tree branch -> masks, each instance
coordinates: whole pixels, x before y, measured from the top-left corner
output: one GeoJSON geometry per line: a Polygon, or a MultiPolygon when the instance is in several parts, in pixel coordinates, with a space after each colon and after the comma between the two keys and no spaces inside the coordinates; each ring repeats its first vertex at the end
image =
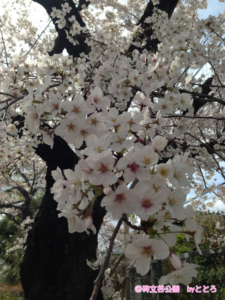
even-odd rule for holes
{"type": "MultiPolygon", "coordinates": [[[[179,0],[169,0],[171,1],[165,0],[161,0],[159,5],[154,6],[151,0],[150,0],[147,5],[145,11],[137,25],[141,25],[141,28],[145,31],[140,35],[138,37],[139,40],[143,40],[145,38],[147,39],[147,43],[144,47],[140,48],[134,45],[130,45],[128,52],[132,52],[136,49],[140,50],[138,51],[144,51],[142,50],[146,49],[150,51],[152,50],[156,52],[157,50],[157,46],[159,42],[157,39],[152,39],[150,38],[154,32],[150,27],[149,29],[149,24],[145,23],[145,19],[152,16],[153,14],[154,7],[155,7],[167,13],[169,18],[171,17],[173,12],[178,4],[179,0]]],[[[137,40],[137,39],[136,36],[133,40],[134,44],[137,40]]]]}
{"type": "MultiPolygon", "coordinates": [[[[63,28],[59,29],[56,22],[58,18],[52,18],[50,15],[54,6],[57,9],[62,10],[62,6],[60,5],[64,2],[60,0],[33,0],[33,2],[35,2],[39,4],[44,7],[48,14],[51,18],[54,24],[56,30],[58,34],[58,36],[55,41],[55,44],[53,48],[49,53],[50,56],[53,56],[55,54],[60,54],[65,49],[67,50],[68,54],[73,56],[74,57],[79,57],[80,53],[84,53],[87,54],[90,52],[90,48],[85,42],[85,35],[78,35],[76,38],[79,43],[79,44],[75,46],[71,43],[68,41],[66,33],[67,29],[63,28]]],[[[68,19],[73,15],[74,15],[77,21],[80,25],[81,27],[85,27],[85,23],[82,19],[77,7],[75,5],[73,1],[74,0],[68,0],[66,1],[72,9],[70,12],[66,14],[65,18],[67,23],[72,25],[68,19]]]]}
{"type": "Polygon", "coordinates": [[[0,212],[0,214],[4,214],[5,215],[15,222],[17,225],[20,225],[20,221],[19,223],[15,218],[15,217],[8,213],[4,212],[0,212]]]}
{"type": "Polygon", "coordinates": [[[3,204],[5,203],[1,204],[0,203],[0,208],[11,208],[18,209],[22,211],[22,207],[18,206],[13,205],[15,204],[7,203],[3,204]]]}
{"type": "Polygon", "coordinates": [[[193,95],[194,96],[198,96],[200,97],[195,99],[198,100],[204,101],[204,104],[208,102],[217,102],[223,105],[225,105],[225,101],[221,100],[223,99],[218,98],[205,94],[195,92],[187,91],[189,90],[179,89],[180,93],[188,93],[193,95]],[[208,99],[203,99],[206,98],[208,99]]]}
{"type": "Polygon", "coordinates": [[[123,259],[125,257],[124,253],[122,254],[121,254],[119,258],[117,260],[115,264],[111,270],[109,276],[111,277],[114,273],[117,267],[123,259]]]}
{"type": "Polygon", "coordinates": [[[123,214],[123,215],[118,222],[113,234],[109,240],[110,240],[109,248],[108,248],[107,252],[103,265],[102,265],[98,275],[97,278],[94,283],[94,287],[92,295],[90,299],[91,300],[96,300],[98,294],[99,288],[101,285],[102,279],[105,271],[108,266],[114,243],[115,239],[120,228],[124,220],[125,216],[125,214],[123,214]]]}

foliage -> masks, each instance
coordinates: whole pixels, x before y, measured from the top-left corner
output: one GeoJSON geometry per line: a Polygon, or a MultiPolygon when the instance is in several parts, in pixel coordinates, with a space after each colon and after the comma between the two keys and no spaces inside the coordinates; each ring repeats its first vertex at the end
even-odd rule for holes
{"type": "Polygon", "coordinates": [[[1,265],[2,267],[2,280],[10,284],[20,282],[20,274],[19,276],[20,269],[20,265],[24,252],[22,249],[16,251],[8,252],[6,251],[8,250],[12,247],[13,247],[15,241],[17,237],[19,237],[23,236],[23,234],[16,224],[11,220],[6,217],[0,220],[1,235],[0,233],[0,251],[1,257],[5,263],[1,265]]]}
{"type": "MultiPolygon", "coordinates": [[[[29,224],[33,221],[28,218],[23,221],[19,216],[15,216],[15,220],[11,219],[6,216],[0,219],[0,226],[1,230],[0,235],[0,257],[3,261],[3,264],[1,264],[2,272],[2,281],[11,284],[20,283],[20,266],[24,255],[25,249],[24,243],[26,242],[26,237],[28,232],[30,228],[29,224]]],[[[35,198],[31,203],[31,204],[35,203],[35,209],[33,209],[33,213],[36,213],[38,208],[40,204],[41,199],[35,198]]]]}
{"type": "Polygon", "coordinates": [[[4,256],[4,264],[2,268],[2,282],[4,282],[10,284],[19,283],[20,281],[20,265],[22,261],[24,253],[24,251],[22,250],[17,250],[17,251],[6,253],[4,256]]]}
{"type": "MultiPolygon", "coordinates": [[[[198,275],[189,286],[194,287],[197,285],[203,287],[203,285],[208,286],[215,285],[218,291],[214,294],[213,299],[219,300],[224,298],[225,294],[225,256],[223,252],[219,254],[211,255],[199,255],[192,258],[188,258],[187,261],[198,265],[197,272],[198,270],[198,275]]],[[[195,218],[198,223],[202,222],[202,225],[204,229],[203,236],[200,248],[203,249],[212,249],[216,250],[220,247],[215,247],[216,245],[211,243],[209,239],[216,234],[221,234],[221,230],[217,228],[218,226],[218,221],[222,225],[224,222],[224,212],[216,213],[203,213],[199,212],[195,214],[195,218]]],[[[177,244],[172,248],[175,253],[180,254],[188,252],[192,252],[195,245],[192,239],[188,243],[183,233],[182,234],[177,235],[177,244]]],[[[198,294],[194,292],[193,294],[187,292],[187,288],[181,285],[181,294],[168,296],[168,299],[178,299],[182,300],[191,299],[198,299],[198,294]]],[[[168,271],[168,262],[162,262],[163,274],[166,274],[168,271]]],[[[211,294],[202,294],[202,299],[211,299],[211,294]]]]}
{"type": "Polygon", "coordinates": [[[174,253],[179,254],[183,253],[192,252],[195,247],[195,243],[194,242],[193,237],[190,237],[190,241],[189,242],[187,241],[184,233],[181,233],[176,236],[176,245],[175,245],[172,247],[171,247],[174,252],[174,253]]]}
{"type": "Polygon", "coordinates": [[[3,293],[5,294],[0,294],[0,300],[24,300],[24,298],[15,296],[11,294],[7,293],[3,293]]]}
{"type": "Polygon", "coordinates": [[[1,283],[0,286],[0,300],[24,300],[22,287],[21,286],[20,284],[16,285],[10,285],[1,283]]]}
{"type": "Polygon", "coordinates": [[[0,177],[4,185],[0,185],[0,193],[2,198],[0,202],[0,215],[2,216],[0,219],[0,256],[4,262],[2,265],[3,277],[3,281],[11,284],[20,282],[20,265],[22,261],[25,249],[24,245],[28,231],[32,222],[31,218],[35,216],[40,206],[43,194],[43,177],[45,173],[45,167],[40,160],[35,159],[31,162],[31,166],[24,168],[25,167],[17,168],[12,168],[3,174],[1,173],[0,177]]]}

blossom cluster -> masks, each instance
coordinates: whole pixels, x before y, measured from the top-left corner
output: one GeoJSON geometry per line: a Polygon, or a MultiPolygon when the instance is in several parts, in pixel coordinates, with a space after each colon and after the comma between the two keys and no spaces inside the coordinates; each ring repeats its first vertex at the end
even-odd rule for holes
{"type": "Polygon", "coordinates": [[[20,224],[20,228],[22,232],[22,237],[17,237],[14,242],[14,245],[7,250],[7,253],[15,251],[20,250],[24,251],[25,244],[27,240],[28,233],[32,227],[32,225],[31,224],[35,221],[29,217],[28,217],[20,224]]]}

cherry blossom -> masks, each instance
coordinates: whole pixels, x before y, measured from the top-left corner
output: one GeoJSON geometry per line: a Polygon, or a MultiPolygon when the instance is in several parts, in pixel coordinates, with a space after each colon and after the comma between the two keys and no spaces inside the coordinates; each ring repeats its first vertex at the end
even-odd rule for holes
{"type": "Polygon", "coordinates": [[[112,184],[116,182],[117,180],[116,176],[111,172],[113,168],[114,162],[113,156],[109,153],[107,152],[103,152],[98,155],[97,160],[96,158],[92,156],[88,157],[86,161],[89,167],[92,171],[91,172],[88,176],[90,183],[96,185],[100,185],[107,186],[112,184]]]}
{"type": "Polygon", "coordinates": [[[110,99],[106,97],[103,96],[103,92],[102,91],[99,87],[95,87],[91,92],[91,95],[88,97],[87,102],[88,104],[92,104],[98,109],[108,107],[110,107],[110,99]]]}
{"type": "Polygon", "coordinates": [[[160,286],[161,285],[165,285],[168,283],[171,285],[176,285],[180,283],[187,285],[189,285],[192,281],[192,277],[197,277],[197,271],[194,269],[198,266],[194,264],[189,264],[185,263],[183,267],[165,276],[162,276],[159,281],[160,286]]]}
{"type": "Polygon", "coordinates": [[[155,150],[160,152],[161,151],[166,147],[167,143],[167,142],[166,138],[165,138],[161,136],[155,136],[153,140],[152,145],[154,149],[155,150]]]}
{"type": "Polygon", "coordinates": [[[163,191],[162,190],[157,192],[156,192],[143,183],[139,182],[136,186],[134,190],[134,192],[137,198],[137,202],[136,200],[137,206],[135,212],[141,219],[146,220],[152,215],[154,214],[162,208],[162,204],[165,200],[165,195],[163,191]]]}
{"type": "Polygon", "coordinates": [[[137,163],[141,166],[149,167],[153,165],[156,165],[158,161],[158,157],[159,157],[157,153],[155,152],[151,146],[146,146],[145,148],[138,153],[137,158],[137,163]]]}
{"type": "Polygon", "coordinates": [[[66,114],[66,116],[69,120],[76,119],[78,123],[83,123],[83,120],[85,117],[90,111],[90,110],[87,105],[82,96],[78,94],[77,93],[72,101],[63,102],[62,108],[69,113],[66,114]]]}
{"type": "Polygon", "coordinates": [[[179,220],[183,220],[186,218],[185,211],[183,206],[185,199],[185,195],[182,191],[181,189],[177,189],[173,191],[172,191],[168,194],[167,203],[167,208],[170,212],[173,218],[177,218],[179,220]]]}
{"type": "Polygon", "coordinates": [[[138,273],[142,275],[146,274],[150,270],[150,266],[149,259],[150,261],[152,255],[157,259],[162,259],[168,256],[169,254],[169,249],[168,247],[163,241],[150,239],[146,237],[140,236],[135,236],[131,244],[129,244],[125,250],[125,256],[130,259],[135,260],[136,258],[135,266],[138,273]]]}
{"type": "Polygon", "coordinates": [[[136,197],[131,190],[127,190],[127,188],[126,184],[122,184],[114,191],[110,192],[107,196],[103,198],[101,205],[106,207],[107,211],[111,212],[113,216],[113,218],[118,219],[122,216],[123,212],[129,214],[133,213],[135,207],[136,197]]]}
{"type": "Polygon", "coordinates": [[[52,116],[56,116],[59,112],[60,114],[62,103],[60,97],[52,93],[49,93],[49,98],[50,100],[47,104],[46,102],[45,111],[50,112],[51,112],[52,116]]]}
{"type": "Polygon", "coordinates": [[[129,152],[128,154],[119,160],[116,166],[117,169],[120,170],[124,170],[125,168],[124,175],[125,181],[128,183],[132,182],[136,177],[141,180],[146,180],[149,178],[150,180],[150,172],[143,167],[136,163],[137,159],[136,161],[137,154],[134,152],[129,152]]]}
{"type": "Polygon", "coordinates": [[[78,232],[82,232],[86,231],[88,234],[85,224],[85,222],[80,219],[77,215],[78,211],[69,209],[63,209],[61,213],[59,213],[58,217],[66,217],[68,220],[68,224],[69,232],[71,233],[78,232]]]}
{"type": "Polygon", "coordinates": [[[85,190],[84,189],[84,179],[82,175],[82,172],[79,166],[75,166],[75,170],[73,171],[69,169],[65,170],[64,171],[65,176],[67,180],[67,181],[66,185],[69,186],[70,190],[70,199],[74,202],[72,203],[77,203],[81,198],[81,191],[85,190]]]}
{"type": "Polygon", "coordinates": [[[86,149],[81,151],[81,153],[87,155],[87,156],[96,155],[108,149],[110,151],[111,151],[110,148],[108,148],[110,145],[112,140],[112,136],[110,134],[106,134],[99,138],[94,134],[92,134],[88,136],[86,140],[87,147],[86,149]]]}
{"type": "Polygon", "coordinates": [[[127,138],[128,134],[128,130],[129,130],[128,126],[124,126],[122,125],[116,133],[112,133],[112,142],[111,149],[116,152],[120,152],[124,149],[128,149],[133,146],[133,141],[128,139],[127,138]]]}
{"type": "Polygon", "coordinates": [[[60,124],[55,130],[55,134],[60,136],[65,137],[66,140],[70,143],[74,142],[74,140],[78,135],[78,130],[79,128],[76,121],[74,120],[62,120],[60,124]]]}

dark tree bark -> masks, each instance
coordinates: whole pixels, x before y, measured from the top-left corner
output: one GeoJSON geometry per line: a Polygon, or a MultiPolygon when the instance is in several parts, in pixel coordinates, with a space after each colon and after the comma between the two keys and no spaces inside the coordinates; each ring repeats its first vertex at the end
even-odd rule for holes
{"type": "MultiPolygon", "coordinates": [[[[58,36],[55,41],[55,44],[53,48],[49,53],[50,56],[62,53],[65,48],[70,56],[71,55],[74,57],[79,57],[80,53],[83,53],[88,54],[90,51],[90,47],[84,42],[86,37],[85,34],[77,35],[76,38],[80,44],[75,46],[71,43],[69,41],[67,38],[65,30],[69,30],[65,28],[59,29],[56,22],[58,18],[52,18],[52,20],[55,26],[55,28],[58,34],[58,36]]],[[[61,4],[65,3],[64,2],[63,0],[33,0],[33,2],[35,2],[43,6],[49,15],[50,16],[53,7],[57,8],[57,9],[61,10],[62,8],[61,4]]],[[[74,0],[68,0],[66,1],[72,9],[70,12],[66,14],[65,18],[67,22],[67,23],[72,25],[70,21],[68,19],[73,15],[75,16],[77,20],[81,27],[85,27],[85,24],[80,15],[79,10],[79,5],[77,9],[73,1],[74,0]]],[[[82,0],[82,4],[88,4],[88,2],[82,0]]]]}
{"type": "MultiPolygon", "coordinates": [[[[87,266],[86,259],[90,260],[96,258],[97,241],[97,236],[92,233],[89,236],[85,233],[76,233],[72,234],[68,233],[68,226],[66,218],[58,218],[57,205],[50,190],[54,182],[50,172],[58,167],[61,169],[73,169],[79,160],[76,155],[62,138],[56,136],[54,139],[54,145],[52,150],[48,145],[40,144],[35,152],[47,163],[46,186],[46,191],[39,211],[35,219],[35,223],[28,237],[26,250],[21,269],[21,280],[25,295],[26,300],[89,300],[93,289],[93,283],[97,276],[98,271],[94,271],[87,266]]],[[[61,53],[65,48],[72,57],[78,57],[81,52],[89,53],[90,49],[84,42],[85,36],[79,36],[79,46],[73,46],[66,38],[65,29],[59,30],[53,18],[58,35],[53,49],[49,54],[61,53]]],[[[100,206],[101,198],[98,198],[94,206],[93,219],[98,233],[106,211],[100,206]]],[[[62,0],[32,0],[43,6],[50,15],[53,7],[61,9],[62,0]]],[[[166,11],[171,15],[179,0],[161,0],[162,4],[159,8],[166,11]]],[[[85,25],[79,13],[80,5],[76,8],[72,0],[66,0],[73,9],[66,17],[68,19],[71,15],[75,15],[81,26],[85,25]]],[[[153,6],[149,3],[145,11],[142,22],[148,16],[152,14],[153,6]]],[[[98,300],[102,300],[102,294],[99,292],[98,300]]],[[[79,4],[88,3],[90,2],[81,0],[79,4]]],[[[128,51],[133,51],[133,45],[128,51]]]]}
{"type": "MultiPolygon", "coordinates": [[[[91,260],[96,258],[97,240],[97,236],[92,233],[88,236],[87,233],[79,233],[69,234],[67,220],[64,218],[58,218],[57,205],[50,190],[54,182],[50,172],[58,167],[62,169],[73,169],[79,159],[62,138],[55,136],[54,143],[53,149],[44,144],[39,145],[36,152],[47,163],[46,186],[46,191],[39,211],[36,217],[33,229],[30,233],[27,242],[27,247],[21,268],[21,280],[25,295],[25,300],[47,300],[52,299],[56,300],[89,299],[93,288],[93,283],[97,275],[98,271],[94,271],[87,266],[86,259],[91,260]]],[[[100,207],[100,198],[95,207],[93,216],[95,225],[98,232],[106,211],[100,207]]],[[[98,300],[103,299],[100,293],[98,300]]]]}
{"type": "MultiPolygon", "coordinates": [[[[196,115],[199,109],[204,106],[207,102],[204,100],[199,99],[196,97],[195,96],[193,103],[194,111],[194,115],[196,115]]],[[[213,80],[213,76],[211,77],[210,77],[205,81],[203,86],[202,87],[202,93],[203,95],[207,95],[212,91],[209,86],[211,85],[213,80]]]]}
{"type": "MultiPolygon", "coordinates": [[[[154,33],[152,29],[151,28],[150,24],[145,23],[145,19],[152,16],[153,14],[154,7],[151,1],[149,1],[143,14],[137,25],[141,25],[141,30],[144,32],[142,32],[137,36],[139,37],[134,37],[132,42],[134,42],[129,46],[128,51],[127,51],[129,55],[136,49],[140,52],[141,52],[145,49],[146,49],[151,52],[157,52],[158,48],[157,47],[159,43],[159,39],[151,39],[152,34],[154,33]],[[142,47],[141,48],[136,45],[137,42],[141,42],[139,41],[145,40],[146,44],[142,47]]],[[[159,5],[155,6],[159,9],[168,13],[168,17],[170,18],[177,5],[179,1],[180,0],[161,0],[159,5]]],[[[127,110],[128,110],[134,98],[130,98],[132,99],[127,103],[127,110]]]]}
{"type": "MultiPolygon", "coordinates": [[[[147,39],[147,43],[144,47],[140,48],[134,45],[130,45],[128,52],[132,52],[136,49],[137,49],[141,52],[144,48],[150,51],[152,51],[156,52],[157,50],[157,46],[159,42],[157,39],[150,39],[151,35],[153,34],[153,30],[149,28],[149,24],[145,23],[145,19],[152,16],[153,14],[154,4],[153,6],[152,1],[149,1],[143,14],[137,25],[141,25],[142,30],[143,28],[143,32],[139,37],[138,35],[138,39],[147,39]]],[[[171,17],[173,12],[178,4],[179,0],[161,0],[159,5],[155,6],[160,10],[165,11],[168,15],[169,19],[171,17]]],[[[135,37],[133,41],[134,42],[139,41],[135,37]]]]}
{"type": "MultiPolygon", "coordinates": [[[[69,234],[67,220],[64,218],[58,218],[57,204],[54,200],[50,190],[54,183],[51,172],[58,167],[61,169],[73,169],[79,159],[62,138],[56,136],[54,139],[54,145],[52,150],[48,145],[42,144],[38,146],[36,153],[45,161],[47,166],[46,183],[46,191],[39,211],[35,219],[35,223],[28,237],[27,243],[27,247],[21,268],[21,281],[24,291],[26,300],[48,300],[50,299],[59,300],[63,299],[68,300],[73,299],[85,300],[90,298],[93,287],[93,283],[97,276],[98,271],[94,271],[87,266],[86,259],[91,260],[96,258],[97,240],[97,236],[92,233],[88,236],[87,233],[79,233],[69,234]]],[[[65,48],[68,53],[74,57],[78,57],[81,52],[87,53],[91,50],[84,42],[85,36],[79,36],[79,46],[73,46],[66,38],[65,29],[59,30],[55,22],[57,19],[53,19],[58,35],[53,48],[49,55],[61,53],[65,48]]],[[[100,205],[101,198],[95,202],[93,216],[94,224],[98,232],[102,223],[106,211],[100,205]]],[[[44,0],[33,0],[45,8],[49,16],[53,7],[61,9],[62,1],[44,0]]],[[[85,25],[77,9],[72,0],[68,0],[69,4],[73,10],[67,15],[67,19],[73,14],[83,28],[85,25]]],[[[98,299],[103,299],[100,292],[98,299]]]]}

